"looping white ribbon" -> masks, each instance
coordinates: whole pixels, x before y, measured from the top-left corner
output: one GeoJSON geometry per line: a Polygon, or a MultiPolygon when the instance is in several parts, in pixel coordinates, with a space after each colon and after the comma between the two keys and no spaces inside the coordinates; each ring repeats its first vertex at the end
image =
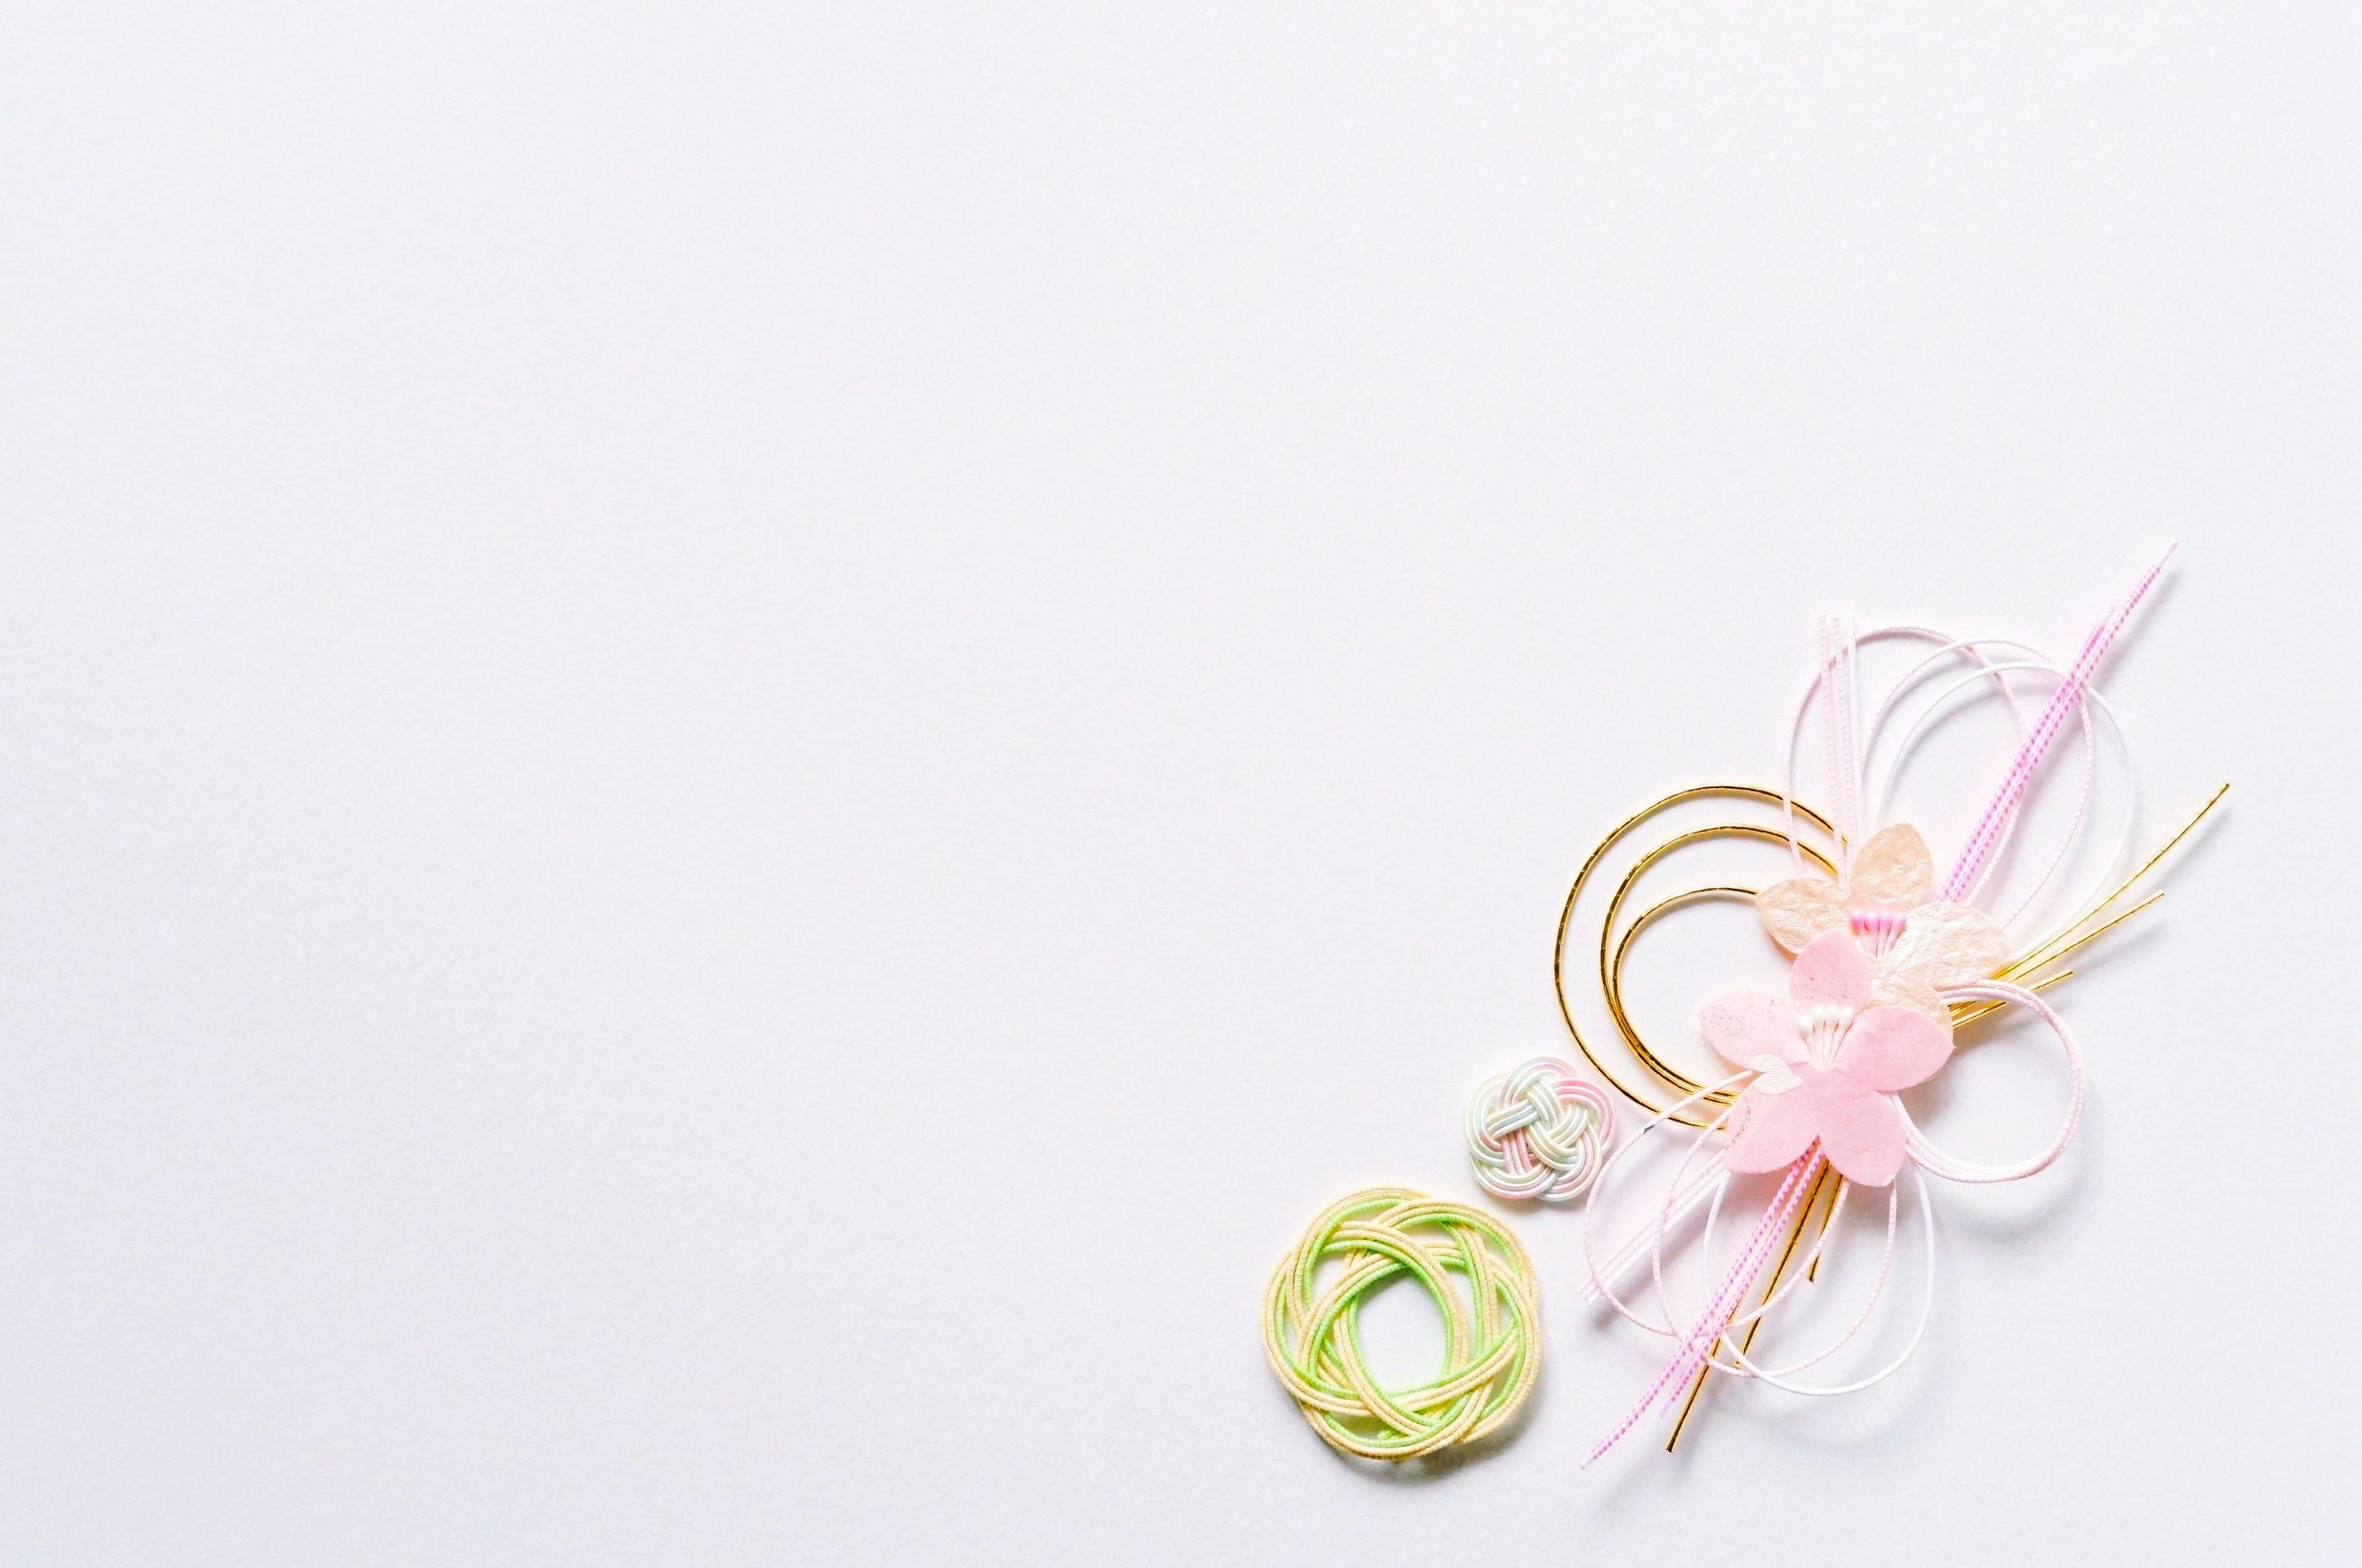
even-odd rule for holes
{"type": "Polygon", "coordinates": [[[1907,1153],[1917,1165],[1937,1177],[1963,1184],[1992,1184],[2024,1179],[2047,1168],[2060,1156],[2076,1132],[2086,1099],[2085,1073],[2075,1040],[2061,1018],[2032,990],[2006,982],[1990,980],[1945,988],[1940,994],[1947,999],[1981,999],[2022,1005],[2037,1015],[2050,1027],[2058,1041],[2069,1072],[2069,1105],[2058,1133],[2047,1148],[2030,1159],[2005,1165],[1988,1165],[1960,1160],[1937,1148],[1919,1129],[1897,1096],[1888,1096],[1905,1123],[1907,1153]]]}
{"type": "MultiPolygon", "coordinates": [[[[1708,1203],[1707,1242],[1729,1177],[1717,1160],[1702,1177],[1689,1177],[1690,1159],[1684,1159],[1651,1222],[1602,1264],[1591,1252],[1588,1203],[1585,1208],[1585,1256],[1590,1275],[1581,1292],[1586,1298],[1605,1301],[1628,1320],[1659,1334],[1678,1334],[1671,1303],[1665,1299],[1661,1261],[1668,1229],[1702,1202],[1708,1203]],[[1616,1281],[1645,1259],[1651,1261],[1663,1326],[1638,1316],[1613,1288],[1616,1281]]],[[[1874,1374],[1839,1385],[1814,1386],[1789,1381],[1791,1375],[1827,1358],[1860,1333],[1887,1284],[1896,1237],[1898,1191],[1890,1188],[1883,1248],[1877,1280],[1847,1331],[1813,1354],[1777,1369],[1760,1365],[1746,1354],[1732,1332],[1764,1316],[1795,1285],[1794,1276],[1752,1311],[1732,1317],[1704,1358],[1710,1365],[1735,1375],[1754,1378],[1798,1395],[1827,1396],[1860,1391],[1889,1377],[1906,1363],[1924,1338],[1933,1305],[1936,1230],[1923,1179],[1917,1192],[1927,1253],[1918,1321],[1901,1352],[1874,1374]]],[[[2030,1159],[2006,1165],[1983,1165],[1959,1159],[1936,1147],[1916,1126],[1897,1096],[1887,1097],[1904,1119],[1907,1150],[1915,1167],[1941,1178],[1966,1183],[1994,1183],[2023,1179],[2046,1168],[2059,1157],[2076,1132],[2086,1097],[2083,1067],[2073,1036],[2056,1011],[2030,989],[1992,979],[1944,989],[1944,999],[1989,1000],[2025,1006],[2050,1025],[2069,1067],[2070,1102],[2062,1126],[2050,1145],[2030,1159]]],[[[1788,1063],[1765,1053],[1740,1074],[1670,1108],[1640,1131],[1643,1136],[1658,1128],[1672,1113],[1714,1091],[1752,1078],[1749,1092],[1783,1093],[1801,1083],[1788,1063]]],[[[1633,1145],[1628,1143],[1606,1162],[1610,1170],[1633,1145]]],[[[1717,1116],[1692,1149],[1727,1120],[1717,1116]]],[[[1810,1256],[1816,1257],[1829,1232],[1827,1224],[1810,1256]]],[[[1850,1183],[1841,1183],[1835,1201],[1841,1204],[1850,1183]]],[[[1605,1170],[1591,1199],[1606,1185],[1605,1170]]]]}

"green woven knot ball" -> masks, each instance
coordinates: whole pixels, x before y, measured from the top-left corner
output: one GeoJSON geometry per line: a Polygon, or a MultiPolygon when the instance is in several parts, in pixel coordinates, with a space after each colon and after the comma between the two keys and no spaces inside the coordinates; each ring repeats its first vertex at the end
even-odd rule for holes
{"type": "Polygon", "coordinates": [[[1479,1210],[1398,1188],[1374,1188],[1345,1198],[1322,1213],[1271,1275],[1263,1302],[1264,1347],[1274,1369],[1322,1439],[1342,1452],[1401,1462],[1486,1436],[1512,1417],[1534,1386],[1539,1368],[1538,1311],[1530,1262],[1513,1234],[1479,1210]],[[1359,1336],[1359,1305],[1373,1291],[1406,1273],[1421,1283],[1444,1320],[1444,1370],[1431,1382],[1398,1391],[1380,1388],[1367,1368],[1359,1336]],[[1341,1262],[1342,1271],[1316,1297],[1314,1277],[1325,1260],[1341,1262]],[[1462,1275],[1470,1287],[1466,1297],[1447,1275],[1462,1275]]]}

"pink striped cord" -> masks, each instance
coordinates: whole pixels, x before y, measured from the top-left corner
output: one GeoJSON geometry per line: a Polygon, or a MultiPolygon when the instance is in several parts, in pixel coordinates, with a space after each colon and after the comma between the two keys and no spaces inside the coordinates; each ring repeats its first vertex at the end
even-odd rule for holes
{"type": "Polygon", "coordinates": [[[1998,841],[2018,810],[2035,771],[2068,715],[2081,704],[2085,689],[2097,665],[2174,553],[2170,547],[2118,607],[2090,635],[2020,749],[2009,771],[1968,840],[1937,897],[1942,902],[1960,902],[1979,879],[1998,841]]]}
{"type": "Polygon", "coordinates": [[[1840,881],[1849,880],[1853,853],[1862,834],[1855,790],[1859,756],[1853,725],[1852,697],[1854,643],[1844,624],[1836,616],[1821,616],[1818,624],[1822,667],[1821,686],[1829,799],[1839,861],[1840,881]]]}
{"type": "Polygon", "coordinates": [[[1744,1299],[1745,1293],[1772,1250],[1772,1236],[1792,1213],[1823,1158],[1817,1144],[1794,1163],[1704,1312],[1683,1338],[1681,1349],[1633,1408],[1581,1463],[1584,1468],[1600,1458],[1636,1426],[1661,1395],[1679,1387],[1717,1343],[1744,1299]]]}

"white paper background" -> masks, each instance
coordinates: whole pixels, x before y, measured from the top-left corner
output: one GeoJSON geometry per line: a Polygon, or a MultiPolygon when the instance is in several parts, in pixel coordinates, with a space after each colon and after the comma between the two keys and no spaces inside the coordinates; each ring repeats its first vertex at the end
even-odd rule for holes
{"type": "MultiPolygon", "coordinates": [[[[2321,1562],[2353,1550],[2354,1023],[2357,184],[2362,21],[2343,6],[120,6],[19,5],[0,24],[0,1559],[14,1563],[2321,1562]],[[1546,955],[1565,878],[1607,824],[1667,788],[1772,772],[1817,609],[2069,646],[2171,537],[2181,563],[2106,679],[2147,765],[2152,834],[2228,777],[2233,807],[2155,911],[2059,994],[2091,1055],[2092,1110],[2069,1162],[2014,1194],[1942,1192],[1946,1274],[1930,1343],[1894,1384],[1838,1408],[1722,1391],[1671,1460],[1649,1440],[1575,1471],[1661,1353],[1576,1313],[1570,1217],[1526,1217],[1550,1319],[1544,1385],[1517,1441],[1440,1475],[1370,1477],[1317,1443],[1261,1364],[1253,1300],[1267,1267],[1329,1198],[1380,1179],[1471,1199],[1454,1119],[1477,1077],[1558,1039],[1546,955]]],[[[2036,1043],[1977,1068],[2004,1120],[1962,1139],[1991,1155],[2056,1112],[2057,1075],[2036,1043]]]]}

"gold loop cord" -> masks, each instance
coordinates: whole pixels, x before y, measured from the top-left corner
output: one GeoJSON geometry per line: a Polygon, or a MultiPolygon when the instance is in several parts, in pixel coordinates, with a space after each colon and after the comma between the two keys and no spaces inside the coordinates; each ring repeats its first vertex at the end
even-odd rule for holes
{"type": "MultiPolygon", "coordinates": [[[[1623,1045],[1645,1076],[1676,1090],[1674,1100],[1696,1094],[1702,1086],[1666,1062],[1639,1036],[1622,1000],[1621,988],[1626,959],[1639,933],[1673,910],[1706,897],[1753,898],[1756,890],[1732,886],[1704,887],[1676,893],[1645,909],[1618,937],[1616,930],[1625,904],[1642,875],[1678,849],[1716,837],[1752,838],[1783,845],[1789,841],[1785,830],[1734,822],[1691,829],[1648,851],[1622,878],[1601,921],[1598,970],[1602,999],[1623,1045]]],[[[1562,1019],[1582,1055],[1602,1077],[1634,1102],[1660,1114],[1672,1100],[1660,1103],[1644,1079],[1639,1086],[1609,1066],[1576,1025],[1565,987],[1565,955],[1576,908],[1588,883],[1610,850],[1641,823],[1673,806],[1694,800],[1723,797],[1758,801],[1778,810],[1783,803],[1778,793],[1752,786],[1721,783],[1694,787],[1667,795],[1619,823],[1595,847],[1577,873],[1562,911],[1553,952],[1553,985],[1562,1019]]],[[[2160,847],[2078,922],[2046,944],[2004,965],[1998,977],[2041,991],[2071,976],[2072,970],[2060,970],[2033,977],[2158,901],[2158,893],[2111,915],[2110,910],[2191,834],[2228,792],[2224,784],[2160,847]]],[[[1956,1027],[1993,1012],[2001,1004],[1963,1001],[1950,1007],[1956,1027]]],[[[1801,803],[1794,803],[1794,813],[1834,842],[1834,830],[1826,817],[1801,803]]],[[[1834,878],[1835,868],[1827,854],[1799,841],[1801,855],[1834,878]]],[[[1685,1112],[1673,1119],[1694,1128],[1708,1124],[1711,1115],[1685,1112]]],[[[1709,1104],[1727,1104],[1727,1094],[1709,1097],[1709,1104]]]]}
{"type": "MultiPolygon", "coordinates": [[[[1700,888],[1674,894],[1646,910],[1631,923],[1615,947],[1603,987],[1612,1017],[1636,1055],[1650,1072],[1679,1091],[1679,1099],[1694,1095],[1705,1087],[1661,1060],[1639,1037],[1623,1006],[1621,997],[1623,972],[1628,954],[1635,939],[1661,914],[1703,898],[1735,897],[1751,900],[1759,889],[1728,887],[1700,888]]],[[[1706,1096],[1707,1104],[1721,1106],[1733,1103],[1736,1097],[1727,1090],[1706,1096]]],[[[1615,911],[1612,903],[1608,918],[1612,922],[1615,911]]]]}
{"type": "MultiPolygon", "coordinates": [[[[1783,846],[1788,843],[1785,833],[1746,824],[1721,824],[1686,832],[1648,852],[1627,874],[1611,899],[1603,920],[1600,974],[1603,994],[1618,1030],[1634,1055],[1660,1079],[1676,1088],[1680,1099],[1697,1092],[1703,1086],[1662,1064],[1659,1057],[1641,1041],[1621,1001],[1622,955],[1639,931],[1665,909],[1708,893],[1737,894],[1752,900],[1757,890],[1738,888],[1694,889],[1663,901],[1640,916],[1617,945],[1615,960],[1610,961],[1608,943],[1625,902],[1639,878],[1661,860],[1687,845],[1727,836],[1760,838],[1783,846]]],[[[1729,1095],[1712,1096],[1715,1104],[1728,1104],[1729,1095]]],[[[1805,852],[1825,868],[1827,863],[1816,852],[1805,852]]]]}
{"type": "MultiPolygon", "coordinates": [[[[1751,800],[1779,809],[1783,798],[1776,792],[1748,785],[1722,783],[1692,787],[1663,797],[1618,824],[1595,847],[1576,875],[1562,911],[1553,954],[1553,987],[1568,1032],[1586,1060],[1617,1089],[1654,1114],[1702,1087],[1665,1062],[1640,1038],[1620,997],[1623,961],[1634,937],[1663,913],[1702,897],[1753,897],[1751,890],[1728,887],[1702,888],[1675,894],[1643,911],[1618,941],[1615,931],[1621,911],[1640,876],[1676,849],[1717,837],[1756,838],[1786,845],[1786,831],[1747,823],[1721,823],[1686,831],[1649,851],[1621,880],[1602,920],[1598,972],[1603,998],[1622,1043],[1643,1072],[1677,1091],[1671,1100],[1658,1101],[1644,1082],[1639,1088],[1607,1065],[1577,1026],[1565,988],[1565,955],[1575,911],[1587,884],[1608,852],[1637,827],[1664,811],[1688,801],[1718,797],[1751,800]]],[[[1825,835],[1835,836],[1829,821],[1806,806],[1794,804],[1795,814],[1825,835]]],[[[1799,844],[1803,856],[1833,877],[1836,871],[1828,856],[1811,845],[1799,844]]],[[[1693,1127],[1704,1127],[1712,1118],[1685,1111],[1674,1119],[1693,1127]]]]}

